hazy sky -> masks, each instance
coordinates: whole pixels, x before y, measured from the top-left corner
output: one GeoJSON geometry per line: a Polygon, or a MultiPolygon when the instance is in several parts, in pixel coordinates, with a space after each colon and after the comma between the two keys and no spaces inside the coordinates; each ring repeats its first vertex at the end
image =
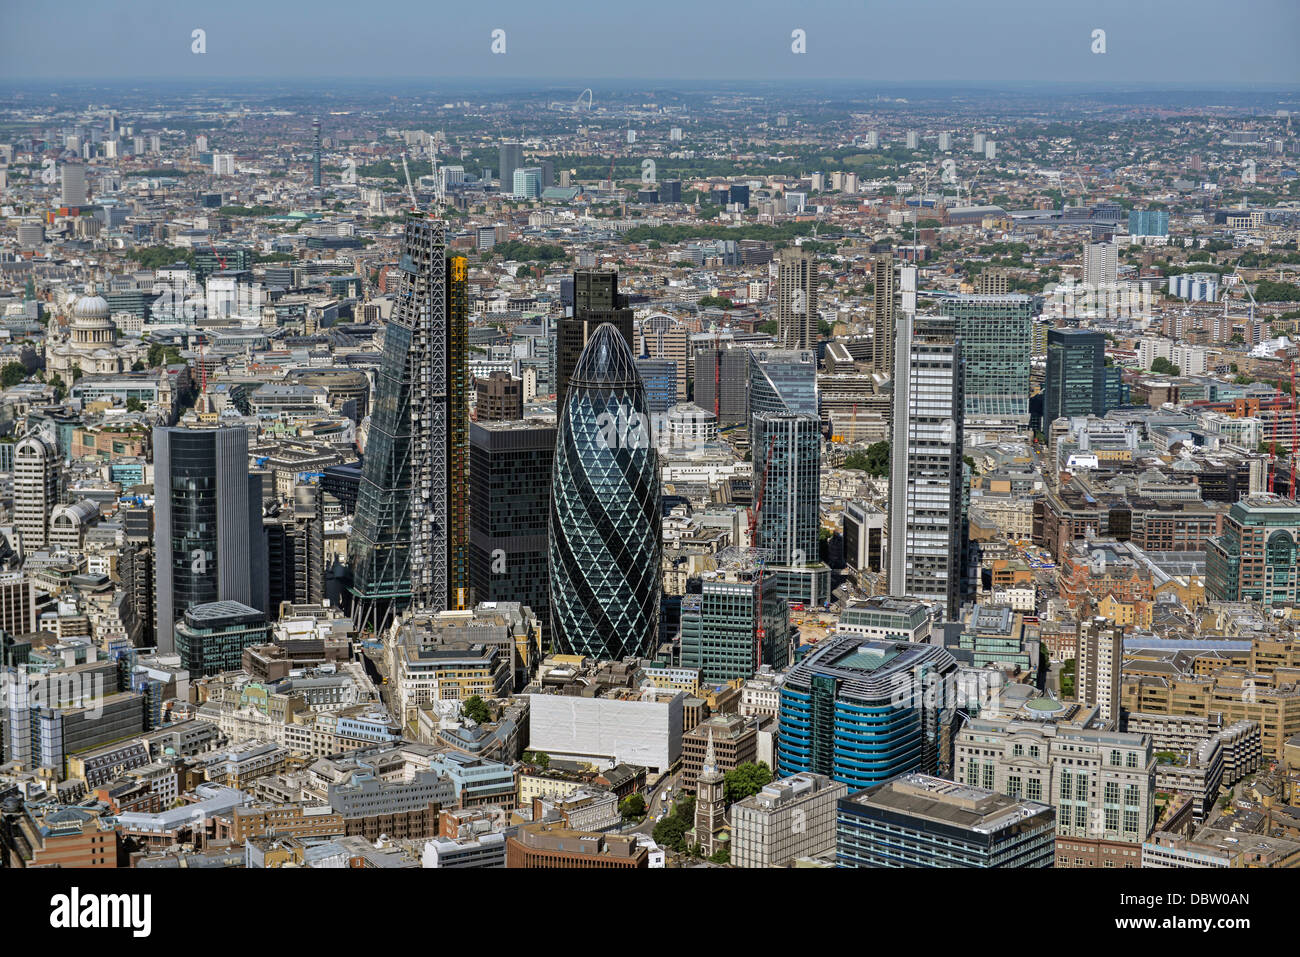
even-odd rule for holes
{"type": "Polygon", "coordinates": [[[20,83],[25,79],[187,77],[374,77],[627,79],[857,79],[867,83],[1039,84],[1046,83],[1193,85],[1203,88],[1251,85],[1278,87],[1300,85],[1300,0],[734,0],[707,2],[696,0],[317,0],[0,0],[0,82],[20,83]],[[492,30],[505,30],[507,52],[496,56],[490,51],[492,30]],[[793,54],[791,32],[798,28],[806,33],[806,54],[793,54]],[[194,29],[206,30],[206,54],[191,53],[194,29]],[[1093,30],[1105,30],[1106,53],[1091,53],[1093,30]]]}

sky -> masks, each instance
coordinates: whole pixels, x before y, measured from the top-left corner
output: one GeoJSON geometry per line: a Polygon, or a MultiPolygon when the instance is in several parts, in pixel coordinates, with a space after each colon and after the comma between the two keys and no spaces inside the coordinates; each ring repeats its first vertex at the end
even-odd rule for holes
{"type": "Polygon", "coordinates": [[[1051,85],[1290,89],[1300,85],[1300,0],[726,0],[454,0],[215,0],[0,0],[0,84],[67,79],[222,78],[226,79],[413,78],[603,80],[854,80],[865,84],[948,85],[980,88],[1051,85]],[[204,30],[206,53],[194,53],[194,30],[204,30]],[[494,30],[504,31],[504,53],[492,52],[494,30]],[[795,30],[803,31],[804,53],[793,52],[795,30]],[[1105,52],[1093,52],[1098,29],[1104,32],[1105,52]]]}

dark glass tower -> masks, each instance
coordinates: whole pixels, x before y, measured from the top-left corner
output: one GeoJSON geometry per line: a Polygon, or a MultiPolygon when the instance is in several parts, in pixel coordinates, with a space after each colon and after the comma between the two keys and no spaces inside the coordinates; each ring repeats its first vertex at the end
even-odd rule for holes
{"type": "Polygon", "coordinates": [[[556,433],[554,419],[476,422],[471,424],[470,451],[470,558],[471,580],[476,601],[518,601],[530,607],[542,622],[548,621],[549,607],[548,560],[548,522],[556,433]]]}
{"type": "Polygon", "coordinates": [[[1051,328],[1047,334],[1047,371],[1044,386],[1044,405],[1041,431],[1045,432],[1056,419],[1064,417],[1095,415],[1100,416],[1124,404],[1123,384],[1120,368],[1105,366],[1105,335],[1099,332],[1079,329],[1051,328]]]}
{"type": "Polygon", "coordinates": [[[248,432],[242,426],[211,429],[155,428],[155,545],[157,636],[159,650],[174,651],[174,627],[189,607],[224,600],[238,601],[264,612],[268,602],[266,565],[267,549],[261,515],[261,476],[249,475],[248,432]]]}
{"type": "Polygon", "coordinates": [[[468,517],[466,471],[468,455],[466,262],[463,257],[446,257],[445,222],[411,217],[407,224],[399,265],[397,304],[387,325],[349,554],[352,571],[353,618],[359,629],[380,631],[411,603],[438,610],[470,607],[468,556],[468,517]]]}
{"type": "Polygon", "coordinates": [[[556,650],[607,660],[652,653],[657,644],[661,578],[660,567],[662,519],[657,455],[650,433],[645,395],[628,342],[616,327],[607,323],[595,329],[574,370],[558,426],[549,523],[551,618],[556,650]]]}
{"type": "Polygon", "coordinates": [[[618,293],[618,275],[615,270],[591,269],[575,271],[573,279],[574,293],[572,315],[560,318],[557,329],[556,394],[558,408],[562,409],[569,380],[583,350],[592,334],[603,323],[612,323],[622,335],[630,350],[634,349],[633,328],[633,310],[628,307],[627,297],[618,293]]]}

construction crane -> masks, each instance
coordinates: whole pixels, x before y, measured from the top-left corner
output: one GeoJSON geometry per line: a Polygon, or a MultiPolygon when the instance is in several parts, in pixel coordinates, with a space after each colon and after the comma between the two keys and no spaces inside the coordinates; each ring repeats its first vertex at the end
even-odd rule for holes
{"type": "MultiPolygon", "coordinates": [[[[765,492],[772,456],[775,437],[770,435],[764,461],[764,466],[761,481],[754,493],[754,501],[749,511],[749,528],[751,547],[757,547],[757,528],[765,492]]],[[[756,606],[755,651],[755,672],[762,664],[762,649],[766,634],[763,616],[763,597],[762,584],[765,571],[765,560],[760,554],[758,558],[758,573],[755,580],[756,606]]]]}
{"type": "Polygon", "coordinates": [[[405,176],[406,185],[411,205],[411,211],[415,212],[417,208],[416,196],[414,191],[407,161],[407,156],[404,150],[401,155],[402,161],[402,165],[405,176]]]}

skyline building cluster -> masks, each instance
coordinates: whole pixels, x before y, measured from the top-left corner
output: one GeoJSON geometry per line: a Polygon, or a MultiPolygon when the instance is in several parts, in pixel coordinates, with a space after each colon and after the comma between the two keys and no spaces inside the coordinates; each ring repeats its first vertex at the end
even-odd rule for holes
{"type": "Polygon", "coordinates": [[[1193,866],[1230,872],[1300,865],[1300,519],[1297,480],[1295,132],[1275,101],[1240,93],[1204,116],[1180,97],[1117,91],[1101,103],[1028,90],[1010,107],[993,93],[883,97],[665,89],[568,92],[503,82],[501,91],[375,91],[340,82],[326,100],[228,91],[61,90],[56,98],[9,97],[0,142],[0,395],[0,861],[6,869],[404,869],[1095,868],[1116,889],[1126,869],[1193,866]]]}

